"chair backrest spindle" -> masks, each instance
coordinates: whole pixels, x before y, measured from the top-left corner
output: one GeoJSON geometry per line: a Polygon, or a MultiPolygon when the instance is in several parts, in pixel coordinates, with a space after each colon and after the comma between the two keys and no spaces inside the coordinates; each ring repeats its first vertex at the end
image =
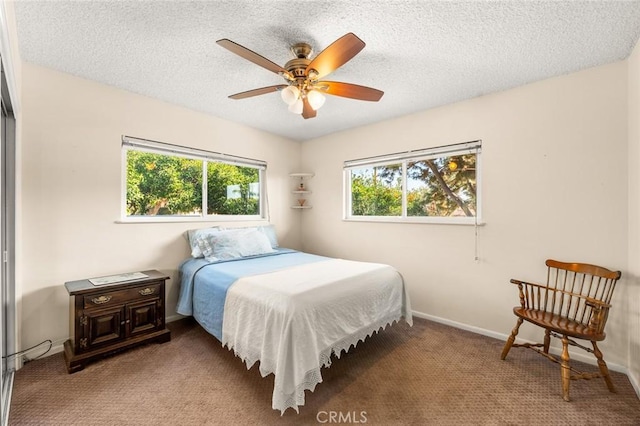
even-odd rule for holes
{"type": "MultiPolygon", "coordinates": [[[[588,325],[593,314],[593,309],[585,303],[590,299],[609,304],[617,281],[621,275],[619,271],[611,271],[605,268],[588,264],[559,262],[549,259],[546,263],[548,268],[547,279],[547,288],[544,292],[544,303],[538,309],[552,312],[568,319],[588,325]]],[[[537,300],[541,300],[540,295],[537,300]]]]}
{"type": "MultiPolygon", "coordinates": [[[[557,290],[557,284],[558,276],[557,269],[553,268],[549,268],[549,275],[550,277],[554,276],[553,283],[553,290],[557,290]],[[555,270],[555,274],[551,272],[555,270]]],[[[551,302],[552,302],[551,306],[550,311],[554,312],[555,310],[556,298],[556,291],[551,292],[551,302]]],[[[548,285],[549,287],[549,282],[548,285]]]]}

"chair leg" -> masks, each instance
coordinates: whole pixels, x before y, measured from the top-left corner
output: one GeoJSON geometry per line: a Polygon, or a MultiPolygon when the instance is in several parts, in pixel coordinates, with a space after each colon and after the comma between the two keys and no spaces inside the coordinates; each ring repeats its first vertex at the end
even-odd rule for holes
{"type": "Polygon", "coordinates": [[[516,335],[518,334],[519,328],[523,322],[523,318],[518,318],[516,326],[513,329],[510,336],[509,337],[506,342],[501,355],[501,360],[504,360],[509,352],[512,346],[515,341],[516,335]]]}
{"type": "Polygon", "coordinates": [[[549,329],[545,329],[544,345],[543,350],[545,354],[548,354],[549,352],[550,340],[550,331],[549,329]]]}
{"type": "Polygon", "coordinates": [[[610,376],[608,368],[603,358],[603,354],[599,349],[595,341],[591,341],[594,349],[594,355],[596,356],[598,365],[601,373],[610,392],[615,393],[616,391],[610,376]]]}
{"type": "Polygon", "coordinates": [[[571,371],[569,361],[570,363],[570,358],[568,349],[569,341],[566,335],[563,335],[562,340],[563,348],[561,356],[561,366],[562,388],[563,397],[564,401],[570,401],[569,392],[571,371]]]}

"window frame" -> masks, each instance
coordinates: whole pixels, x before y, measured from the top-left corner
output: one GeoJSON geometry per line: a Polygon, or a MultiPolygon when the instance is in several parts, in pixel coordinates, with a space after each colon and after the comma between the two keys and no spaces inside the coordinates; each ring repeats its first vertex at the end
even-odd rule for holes
{"type": "Polygon", "coordinates": [[[268,220],[268,208],[266,184],[266,171],[267,165],[266,161],[259,160],[164,143],[126,136],[122,136],[121,155],[121,196],[120,219],[117,223],[151,223],[174,222],[211,222],[260,221],[268,220]],[[202,161],[202,212],[198,215],[163,215],[147,216],[143,215],[127,216],[127,155],[128,151],[136,151],[185,158],[202,161]],[[208,214],[207,164],[212,162],[228,164],[237,166],[254,168],[259,170],[259,215],[236,215],[208,214]]]}
{"type": "Polygon", "coordinates": [[[344,162],[343,173],[343,221],[364,222],[411,223],[439,224],[470,225],[478,225],[483,224],[482,217],[482,201],[481,190],[482,164],[481,155],[482,140],[463,143],[392,154],[347,161],[344,162]],[[407,163],[462,154],[476,154],[476,215],[471,217],[419,216],[407,216],[407,163]],[[352,186],[351,171],[355,169],[398,164],[402,167],[402,212],[400,216],[365,216],[352,214],[352,195],[351,190],[352,186]]]}

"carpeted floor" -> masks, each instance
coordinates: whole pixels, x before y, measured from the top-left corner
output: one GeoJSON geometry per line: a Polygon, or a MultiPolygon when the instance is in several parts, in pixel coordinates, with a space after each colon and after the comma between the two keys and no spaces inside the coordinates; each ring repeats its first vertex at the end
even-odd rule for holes
{"type": "Polygon", "coordinates": [[[353,423],[383,425],[640,425],[640,402],[626,376],[619,373],[612,373],[618,394],[609,393],[602,379],[571,382],[571,403],[562,401],[559,367],[529,350],[513,348],[506,361],[498,359],[504,342],[419,319],[411,327],[399,322],[370,338],[323,370],[323,381],[312,393],[306,392],[306,403],[297,414],[290,409],[282,416],[271,408],[273,376],[262,378],[256,366],[247,371],[243,363],[194,322],[189,319],[171,323],[172,339],[169,343],[142,346],[88,365],[84,370],[72,375],[67,374],[61,353],[32,362],[16,373],[10,416],[11,425],[225,425],[276,424],[291,425],[353,423]]]}

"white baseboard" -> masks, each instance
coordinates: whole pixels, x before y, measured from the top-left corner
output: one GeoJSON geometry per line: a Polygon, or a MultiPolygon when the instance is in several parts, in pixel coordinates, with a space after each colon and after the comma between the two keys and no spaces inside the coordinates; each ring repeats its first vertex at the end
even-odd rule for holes
{"type": "Polygon", "coordinates": [[[48,354],[45,356],[48,356],[56,354],[64,351],[64,345],[63,343],[52,347],[48,354]]]}
{"type": "Polygon", "coordinates": [[[637,377],[636,377],[628,371],[626,372],[627,376],[629,379],[635,391],[639,398],[640,398],[640,384],[638,381],[637,377]]]}
{"type": "MultiPolygon", "coordinates": [[[[43,357],[47,357],[64,351],[64,342],[69,338],[63,338],[52,342],[52,346],[50,350],[44,355],[40,355],[43,357]]],[[[33,358],[28,355],[30,352],[34,352],[38,349],[36,347],[33,351],[27,352],[21,357],[21,364],[23,364],[25,357],[31,360],[39,356],[36,354],[33,358]]]]}
{"type": "Polygon", "coordinates": [[[168,323],[180,320],[188,317],[178,314],[173,314],[175,315],[167,316],[165,322],[168,323]]]}
{"type": "MultiPolygon", "coordinates": [[[[489,330],[439,317],[427,314],[421,312],[413,311],[414,316],[432,321],[467,331],[505,341],[508,339],[509,335],[489,330]]],[[[570,358],[593,365],[597,365],[595,357],[585,354],[572,352],[570,358]]],[[[633,383],[633,381],[626,367],[618,364],[607,362],[607,365],[610,370],[625,374],[633,383]]],[[[550,352],[556,355],[560,356],[560,349],[558,348],[551,347],[550,352]]],[[[536,343],[522,339],[517,339],[521,342],[536,343]]],[[[634,387],[639,396],[637,382],[634,387]]]]}

